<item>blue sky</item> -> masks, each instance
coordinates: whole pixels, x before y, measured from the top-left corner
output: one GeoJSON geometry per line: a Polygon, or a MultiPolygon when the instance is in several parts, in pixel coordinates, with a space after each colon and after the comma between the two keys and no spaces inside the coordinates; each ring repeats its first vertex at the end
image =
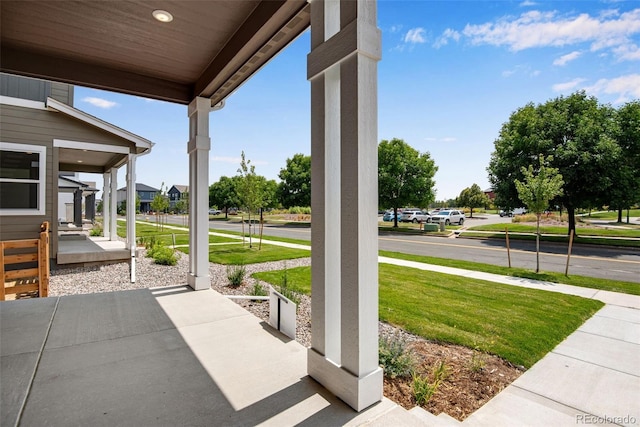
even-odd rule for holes
{"type": "MultiPolygon", "coordinates": [[[[475,183],[484,189],[489,187],[486,170],[500,128],[513,111],[529,102],[540,103],[581,89],[614,106],[640,98],[640,1],[487,1],[481,0],[417,1],[379,0],[378,5],[378,25],[382,32],[382,57],[378,69],[379,109],[378,140],[400,138],[421,152],[429,152],[439,169],[435,177],[438,200],[457,197],[463,189],[475,183]]],[[[257,173],[276,180],[280,170],[295,153],[310,154],[310,85],[306,78],[306,56],[310,50],[308,30],[227,99],[225,108],[210,115],[212,146],[210,157],[210,184],[223,175],[234,176],[239,166],[241,150],[255,164],[257,173]]],[[[186,153],[188,126],[186,107],[124,95],[77,87],[74,106],[156,143],[151,153],[138,159],[137,181],[158,188],[162,185],[188,184],[188,158],[186,153]]],[[[101,182],[101,176],[83,175],[83,179],[101,182]]],[[[120,181],[124,186],[124,171],[122,167],[120,181]]]]}

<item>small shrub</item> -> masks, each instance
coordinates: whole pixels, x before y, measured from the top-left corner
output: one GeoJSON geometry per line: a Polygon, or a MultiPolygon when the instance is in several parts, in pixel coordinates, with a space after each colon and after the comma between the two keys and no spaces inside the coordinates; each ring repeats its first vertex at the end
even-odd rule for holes
{"type": "Polygon", "coordinates": [[[289,287],[286,264],[281,278],[281,282],[280,286],[277,286],[277,291],[282,295],[297,305],[301,304],[300,303],[300,298],[297,292],[289,287]]]}
{"type": "Polygon", "coordinates": [[[246,269],[244,265],[228,265],[227,268],[227,277],[229,281],[229,286],[237,287],[243,284],[246,273],[246,269]]]}
{"type": "Polygon", "coordinates": [[[485,368],[486,364],[487,357],[486,353],[483,352],[476,346],[473,351],[471,358],[469,362],[469,368],[471,371],[476,373],[481,371],[485,368]]]}
{"type": "Polygon", "coordinates": [[[311,208],[307,206],[307,207],[294,206],[294,207],[289,208],[289,213],[292,214],[296,214],[301,215],[299,214],[307,215],[311,214],[311,208]]]}
{"type": "Polygon", "coordinates": [[[449,376],[450,369],[443,360],[433,367],[432,373],[433,381],[430,383],[428,377],[420,375],[414,372],[413,375],[412,388],[415,399],[418,405],[425,405],[435,393],[444,380],[449,376]]]}
{"type": "Polygon", "coordinates": [[[93,227],[90,232],[90,236],[101,236],[103,232],[103,228],[97,225],[93,227]]]}
{"type": "Polygon", "coordinates": [[[269,293],[265,286],[264,286],[256,279],[254,284],[252,288],[250,289],[249,294],[249,295],[254,296],[267,296],[270,294],[269,293]]]}
{"type": "Polygon", "coordinates": [[[153,257],[155,264],[173,266],[177,264],[178,259],[176,254],[174,250],[168,247],[157,245],[153,251],[153,257]]]}
{"type": "Polygon", "coordinates": [[[427,403],[437,390],[439,383],[436,382],[430,383],[428,377],[414,373],[413,375],[412,388],[414,397],[416,401],[417,405],[421,406],[427,403]]]}
{"type": "Polygon", "coordinates": [[[398,377],[402,378],[410,376],[413,371],[415,365],[415,361],[412,354],[407,350],[405,341],[399,338],[395,337],[390,338],[386,337],[382,337],[379,341],[379,364],[384,370],[384,375],[390,378],[394,378],[398,377]]]}
{"type": "MultiPolygon", "coordinates": [[[[153,249],[156,246],[160,244],[160,243],[156,236],[144,236],[139,238],[139,243],[145,247],[148,251],[153,249]]],[[[146,254],[148,255],[146,256],[152,256],[150,255],[146,254]]]]}

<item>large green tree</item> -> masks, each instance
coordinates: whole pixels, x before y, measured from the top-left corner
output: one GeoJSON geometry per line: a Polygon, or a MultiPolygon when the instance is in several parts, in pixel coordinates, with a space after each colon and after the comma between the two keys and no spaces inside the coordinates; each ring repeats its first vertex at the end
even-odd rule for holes
{"type": "Polygon", "coordinates": [[[397,227],[397,209],[402,206],[415,205],[426,208],[435,198],[433,177],[438,169],[429,153],[421,153],[409,145],[401,139],[394,138],[390,140],[382,140],[378,147],[378,178],[379,206],[389,207],[393,208],[395,214],[394,227],[397,227]]]}
{"type": "MultiPolygon", "coordinates": [[[[620,148],[619,157],[616,162],[618,166],[615,170],[616,174],[613,185],[609,193],[610,199],[608,205],[618,211],[618,222],[622,222],[622,209],[629,209],[640,201],[640,101],[636,100],[625,104],[618,109],[616,119],[616,140],[620,148]]],[[[627,215],[627,222],[630,220],[627,215]]]]}
{"type": "Polygon", "coordinates": [[[458,205],[464,207],[468,207],[470,210],[470,217],[474,216],[473,215],[473,209],[486,206],[489,204],[489,200],[487,196],[478,185],[474,183],[471,187],[465,188],[460,194],[458,198],[458,205]]]}
{"type": "Polygon", "coordinates": [[[224,209],[226,219],[228,216],[228,209],[232,207],[236,207],[240,205],[240,201],[237,194],[236,187],[236,183],[240,176],[235,176],[231,178],[222,175],[218,181],[209,187],[209,206],[215,206],[220,209],[224,209]]]}
{"type": "Polygon", "coordinates": [[[616,161],[619,157],[620,149],[614,138],[615,122],[615,110],[606,105],[600,105],[596,98],[587,96],[584,92],[578,92],[566,97],[562,96],[539,105],[529,104],[515,111],[502,127],[488,166],[489,179],[496,194],[496,202],[500,207],[510,208],[522,206],[523,202],[518,196],[514,180],[524,180],[522,169],[536,163],[539,156],[553,156],[553,162],[548,166],[557,168],[564,179],[563,194],[554,201],[567,209],[569,220],[568,233],[575,230],[575,208],[597,206],[604,203],[615,182],[616,161]]]}
{"type": "Polygon", "coordinates": [[[281,169],[278,175],[281,181],[279,185],[280,200],[284,208],[289,208],[295,206],[307,207],[311,205],[311,157],[299,153],[287,159],[285,168],[281,169]]]}
{"type": "Polygon", "coordinates": [[[556,168],[545,166],[553,161],[552,156],[546,159],[541,155],[537,166],[530,165],[526,168],[521,169],[524,178],[522,182],[516,178],[515,183],[520,200],[522,200],[529,212],[535,213],[537,221],[536,226],[536,273],[539,273],[539,252],[540,230],[540,219],[542,214],[549,206],[549,202],[556,197],[562,194],[562,187],[564,183],[561,175],[556,168]]]}

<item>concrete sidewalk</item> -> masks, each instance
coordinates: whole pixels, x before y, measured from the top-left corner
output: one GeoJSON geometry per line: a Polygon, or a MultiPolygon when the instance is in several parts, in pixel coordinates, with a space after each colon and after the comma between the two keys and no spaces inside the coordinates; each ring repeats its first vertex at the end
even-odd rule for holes
{"type": "MultiPolygon", "coordinates": [[[[375,426],[410,425],[454,425],[459,424],[475,426],[572,426],[584,424],[640,426],[640,296],[631,295],[593,289],[433,265],[379,256],[379,262],[505,284],[573,295],[603,301],[606,305],[572,334],[513,383],[462,423],[447,417],[435,417],[418,408],[407,413],[398,407],[370,422],[375,426]]],[[[310,249],[309,246],[273,241],[263,241],[263,243],[300,249],[310,249]]],[[[242,237],[211,232],[210,234],[238,238],[242,237]]]]}

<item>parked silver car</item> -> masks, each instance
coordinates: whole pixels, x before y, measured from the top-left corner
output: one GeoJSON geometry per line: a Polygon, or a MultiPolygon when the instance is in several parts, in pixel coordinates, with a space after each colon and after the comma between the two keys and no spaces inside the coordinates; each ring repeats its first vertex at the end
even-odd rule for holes
{"type": "Polygon", "coordinates": [[[464,213],[458,210],[441,210],[435,215],[431,217],[433,222],[439,222],[437,223],[443,222],[448,225],[455,223],[459,225],[463,225],[465,218],[464,213]]]}
{"type": "Polygon", "coordinates": [[[401,222],[414,222],[412,223],[424,222],[431,223],[431,217],[428,212],[419,210],[404,210],[400,219],[401,222]]]}

